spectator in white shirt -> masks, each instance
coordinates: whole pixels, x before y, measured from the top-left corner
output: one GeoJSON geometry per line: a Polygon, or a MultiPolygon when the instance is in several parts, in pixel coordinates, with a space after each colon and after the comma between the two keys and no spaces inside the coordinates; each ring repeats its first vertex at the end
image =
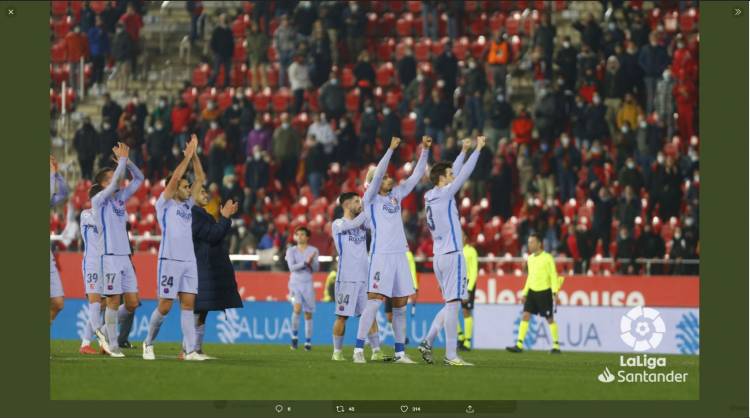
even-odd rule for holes
{"type": "Polygon", "coordinates": [[[334,150],[337,143],[337,138],[330,124],[327,120],[324,113],[320,113],[313,116],[313,123],[309,126],[307,134],[308,140],[312,139],[322,144],[326,159],[328,162],[332,159],[334,150]]]}
{"type": "Polygon", "coordinates": [[[308,65],[306,64],[302,55],[296,55],[294,62],[288,67],[288,72],[291,88],[294,95],[293,114],[299,113],[302,107],[304,100],[304,92],[312,86],[310,78],[310,71],[308,65]]]}

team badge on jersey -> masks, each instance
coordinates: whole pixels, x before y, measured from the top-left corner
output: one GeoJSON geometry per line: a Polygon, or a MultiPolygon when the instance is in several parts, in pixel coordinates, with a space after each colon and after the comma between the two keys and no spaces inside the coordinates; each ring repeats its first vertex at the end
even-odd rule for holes
{"type": "Polygon", "coordinates": [[[390,199],[390,203],[393,205],[397,205],[398,202],[396,198],[395,197],[391,197],[390,199]]]}

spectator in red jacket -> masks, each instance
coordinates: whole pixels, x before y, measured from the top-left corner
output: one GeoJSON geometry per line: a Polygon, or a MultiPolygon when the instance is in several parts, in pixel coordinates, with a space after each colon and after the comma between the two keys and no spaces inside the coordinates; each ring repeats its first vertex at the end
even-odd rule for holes
{"type": "Polygon", "coordinates": [[[190,108],[187,104],[184,99],[180,98],[178,104],[171,110],[171,119],[172,133],[175,137],[177,146],[181,149],[183,149],[187,142],[189,126],[192,118],[192,112],[190,108]]]}
{"type": "Polygon", "coordinates": [[[140,38],[140,30],[144,25],[141,16],[137,14],[132,4],[128,4],[126,13],[121,16],[119,20],[119,23],[123,24],[126,32],[132,41],[133,46],[130,57],[131,63],[131,76],[135,78],[136,72],[137,58],[141,51],[140,38]]]}
{"type": "Polygon", "coordinates": [[[67,60],[70,64],[69,81],[69,85],[77,90],[80,77],[80,71],[81,67],[80,62],[83,57],[84,61],[88,58],[89,52],[88,38],[86,34],[81,32],[80,26],[76,25],[73,30],[66,35],[64,40],[66,48],[66,56],[67,60]]]}
{"type": "Polygon", "coordinates": [[[531,137],[534,125],[534,124],[527,111],[525,106],[521,106],[517,118],[513,120],[511,127],[514,141],[519,144],[529,144],[531,141],[531,137]]]}
{"type": "Polygon", "coordinates": [[[695,135],[694,122],[694,113],[697,102],[696,91],[696,83],[688,77],[683,77],[674,85],[673,92],[677,109],[678,116],[677,123],[679,132],[681,137],[686,140],[695,135]]]}

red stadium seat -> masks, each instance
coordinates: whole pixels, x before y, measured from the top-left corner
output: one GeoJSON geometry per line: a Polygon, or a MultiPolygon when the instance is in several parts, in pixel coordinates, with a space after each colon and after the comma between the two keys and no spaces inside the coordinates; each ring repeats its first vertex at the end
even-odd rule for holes
{"type": "Polygon", "coordinates": [[[274,47],[273,46],[269,46],[269,47],[267,50],[267,57],[270,62],[276,62],[278,59],[276,51],[274,47]]]}
{"type": "Polygon", "coordinates": [[[54,0],[52,1],[51,2],[51,11],[54,16],[65,16],[68,10],[68,1],[54,0]]]}
{"type": "Polygon", "coordinates": [[[431,46],[431,52],[433,56],[437,56],[443,53],[444,51],[445,46],[449,40],[447,37],[442,38],[437,42],[433,42],[431,46]]]}
{"type": "Polygon", "coordinates": [[[394,29],[396,25],[396,18],[394,14],[390,12],[388,12],[381,15],[378,21],[378,32],[381,37],[392,36],[394,29]]]}
{"type": "Polygon", "coordinates": [[[292,127],[299,132],[306,133],[309,126],[312,122],[310,118],[307,113],[301,112],[295,116],[292,120],[292,127]]]}
{"type": "Polygon", "coordinates": [[[407,116],[403,118],[401,124],[402,136],[406,139],[414,139],[416,132],[416,127],[417,123],[416,118],[416,114],[412,112],[407,116]]]}
{"type": "Polygon", "coordinates": [[[392,109],[396,109],[402,100],[402,93],[396,89],[391,89],[386,94],[385,102],[388,107],[392,109]]]}
{"type": "Polygon", "coordinates": [[[254,96],[253,103],[256,111],[265,112],[269,110],[270,98],[270,89],[266,88],[263,92],[259,92],[254,96]]]}
{"type": "Polygon", "coordinates": [[[319,92],[316,90],[307,90],[304,97],[310,111],[315,112],[320,112],[319,99],[319,92]]]}
{"type": "Polygon", "coordinates": [[[246,84],[247,74],[249,73],[247,64],[243,64],[239,65],[234,65],[232,68],[232,72],[231,85],[234,87],[244,87],[246,84]]]}
{"type": "Polygon", "coordinates": [[[232,101],[235,94],[235,88],[230,88],[217,94],[217,103],[219,108],[221,112],[223,112],[232,105],[232,101]]]}
{"type": "Polygon", "coordinates": [[[57,38],[64,38],[66,34],[70,31],[73,25],[72,17],[67,16],[53,22],[53,29],[54,33],[57,38]]]}
{"type": "Polygon", "coordinates": [[[480,60],[484,54],[487,46],[487,42],[485,36],[479,36],[478,39],[471,44],[471,54],[475,59],[480,60]]]}
{"type": "Polygon", "coordinates": [[[376,74],[376,83],[382,87],[391,85],[395,72],[393,64],[391,62],[387,62],[378,67],[376,74]]]}
{"type": "Polygon", "coordinates": [[[680,13],[679,22],[680,31],[684,33],[688,33],[693,31],[696,27],[698,16],[696,8],[691,8],[681,14],[680,13]]]}
{"type": "Polygon", "coordinates": [[[350,66],[346,66],[342,69],[341,76],[341,82],[343,87],[347,89],[353,87],[355,82],[355,78],[353,74],[352,68],[350,66]]]}
{"type": "Polygon", "coordinates": [[[505,20],[505,30],[508,35],[511,36],[518,34],[520,27],[521,21],[520,23],[521,16],[519,12],[515,12],[505,20]]]}
{"type": "Polygon", "coordinates": [[[432,41],[428,38],[421,38],[414,46],[414,56],[416,60],[421,62],[426,61],[430,59],[430,52],[432,45],[432,41]]]}
{"type": "Polygon", "coordinates": [[[235,40],[235,44],[234,51],[232,58],[235,63],[245,62],[247,59],[247,43],[244,39],[240,38],[235,40]]]}
{"type": "Polygon", "coordinates": [[[198,97],[197,88],[193,87],[187,89],[183,92],[182,97],[185,101],[188,106],[192,108],[194,104],[198,97]]]}
{"type": "Polygon", "coordinates": [[[231,28],[234,38],[244,38],[246,29],[248,27],[250,22],[249,15],[243,14],[236,18],[236,20],[232,24],[231,28]]]}
{"type": "Polygon", "coordinates": [[[416,15],[420,13],[421,13],[421,1],[407,1],[407,7],[410,12],[416,15]]]}
{"type": "Polygon", "coordinates": [[[96,1],[90,1],[90,6],[94,13],[98,15],[99,14],[106,8],[106,1],[98,0],[94,0],[96,1]]]}
{"type": "MultiPolygon", "coordinates": [[[[365,31],[368,38],[376,37],[378,33],[378,14],[372,12],[367,14],[367,21],[365,31]]],[[[350,50],[350,55],[352,52],[350,50]]]]}
{"type": "Polygon", "coordinates": [[[489,20],[489,25],[490,29],[493,34],[503,28],[505,21],[505,15],[501,13],[497,12],[492,15],[489,20]]]}
{"type": "Polygon", "coordinates": [[[211,88],[203,91],[198,97],[199,108],[201,111],[206,108],[208,101],[216,101],[217,92],[216,88],[211,88]]]}
{"type": "Polygon", "coordinates": [[[387,2],[389,8],[393,13],[398,14],[402,13],[405,9],[405,5],[403,0],[392,0],[387,2]]]}
{"type": "Polygon", "coordinates": [[[469,43],[468,38],[464,36],[454,42],[452,51],[458,60],[465,60],[466,56],[469,49],[469,43]]]}
{"type": "Polygon", "coordinates": [[[396,46],[395,40],[392,38],[388,38],[377,44],[377,57],[379,61],[384,62],[392,60],[395,52],[396,46]]]}
{"type": "Polygon", "coordinates": [[[678,22],[679,14],[676,10],[665,14],[663,19],[664,25],[665,30],[670,33],[675,33],[678,29],[678,22]]]}
{"type": "Polygon", "coordinates": [[[52,63],[62,63],[66,61],[66,57],[67,51],[65,41],[61,40],[54,44],[51,48],[51,52],[50,56],[52,63]]]}
{"type": "Polygon", "coordinates": [[[208,79],[210,75],[210,68],[208,64],[201,64],[193,71],[192,84],[197,87],[201,88],[206,86],[208,83],[208,79]]]}
{"type": "Polygon", "coordinates": [[[279,113],[283,112],[287,112],[292,103],[292,95],[289,89],[285,88],[280,88],[273,96],[272,102],[272,106],[274,111],[279,113]]]}
{"type": "Polygon", "coordinates": [[[350,112],[357,113],[359,109],[359,93],[358,89],[352,89],[347,93],[346,98],[346,109],[350,112]]]}
{"type": "Polygon", "coordinates": [[[280,67],[279,63],[272,63],[268,68],[267,77],[267,81],[270,86],[274,88],[278,86],[279,78],[280,67]]]}
{"type": "Polygon", "coordinates": [[[464,1],[464,3],[465,13],[473,13],[477,11],[479,6],[479,2],[477,1],[471,0],[464,1]]]}
{"type": "Polygon", "coordinates": [[[486,13],[481,13],[479,16],[472,18],[469,24],[469,32],[475,36],[486,35],[488,24],[488,19],[486,13]]]}
{"type": "Polygon", "coordinates": [[[403,17],[399,18],[396,22],[396,30],[397,34],[401,37],[405,37],[412,36],[413,17],[410,13],[406,13],[403,17]]]}

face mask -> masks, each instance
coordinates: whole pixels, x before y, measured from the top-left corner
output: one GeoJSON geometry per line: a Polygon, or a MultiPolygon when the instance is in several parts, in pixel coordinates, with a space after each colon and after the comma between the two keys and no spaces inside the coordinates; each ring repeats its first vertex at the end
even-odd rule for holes
{"type": "Polygon", "coordinates": [[[218,124],[216,123],[211,123],[211,125],[210,125],[212,130],[214,130],[218,129],[218,124]]]}
{"type": "Polygon", "coordinates": [[[207,107],[209,110],[213,110],[215,107],[215,105],[211,103],[210,102],[207,106],[207,107]]]}
{"type": "Polygon", "coordinates": [[[476,63],[474,62],[470,62],[469,64],[469,68],[471,69],[475,69],[476,67],[476,63]]]}
{"type": "Polygon", "coordinates": [[[614,22],[610,22],[608,25],[608,29],[611,31],[614,31],[616,27],[615,23],[614,22]]]}
{"type": "Polygon", "coordinates": [[[254,151],[253,156],[255,160],[260,160],[262,156],[262,153],[260,152],[255,152],[254,151]]]}
{"type": "Polygon", "coordinates": [[[627,168],[630,169],[634,169],[635,167],[635,166],[634,162],[630,161],[628,162],[627,163],[627,168]]]}
{"type": "Polygon", "coordinates": [[[232,106],[234,110],[238,110],[239,109],[239,105],[237,104],[233,104],[233,106],[232,106]]]}
{"type": "Polygon", "coordinates": [[[567,147],[569,144],[569,138],[567,136],[563,136],[562,138],[561,136],[561,144],[565,147],[567,147]]]}
{"type": "Polygon", "coordinates": [[[166,102],[164,101],[160,101],[159,103],[159,107],[163,107],[162,108],[166,106],[166,102]]]}
{"type": "Polygon", "coordinates": [[[621,129],[621,131],[623,134],[627,134],[629,130],[627,126],[623,126],[621,129]]]}
{"type": "Polygon", "coordinates": [[[678,43],[677,46],[678,49],[681,49],[685,47],[684,43],[678,43]]]}
{"type": "Polygon", "coordinates": [[[568,47],[569,49],[571,45],[570,42],[566,41],[564,42],[563,43],[563,47],[567,49],[568,47]]]}
{"type": "Polygon", "coordinates": [[[593,101],[594,104],[598,105],[600,102],[601,101],[599,97],[598,96],[594,96],[592,101],[593,101]]]}
{"type": "Polygon", "coordinates": [[[596,145],[594,146],[592,146],[591,151],[595,154],[599,154],[601,153],[601,149],[600,146],[596,145]]]}
{"type": "Polygon", "coordinates": [[[260,130],[262,126],[260,123],[255,123],[254,128],[256,130],[260,130]]]}
{"type": "Polygon", "coordinates": [[[548,149],[548,145],[546,143],[542,143],[540,146],[540,150],[544,153],[545,151],[546,153],[548,149]]]}
{"type": "Polygon", "coordinates": [[[341,129],[343,129],[347,127],[347,123],[344,121],[343,120],[340,124],[341,129]]]}
{"type": "Polygon", "coordinates": [[[422,75],[418,75],[416,78],[418,82],[419,81],[420,82],[424,80],[424,77],[422,75]]]}
{"type": "Polygon", "coordinates": [[[331,83],[332,85],[336,85],[338,84],[338,80],[334,78],[335,79],[331,79],[331,83]]]}
{"type": "Polygon", "coordinates": [[[665,71],[663,74],[663,78],[666,82],[667,81],[671,78],[671,73],[669,71],[665,71]]]}
{"type": "Polygon", "coordinates": [[[163,128],[164,127],[160,124],[156,124],[158,125],[155,125],[155,129],[158,130],[162,130],[163,128]]]}
{"type": "Polygon", "coordinates": [[[692,217],[689,217],[685,219],[685,225],[689,227],[693,225],[694,221],[692,217]]]}
{"type": "Polygon", "coordinates": [[[639,124],[640,127],[642,128],[646,128],[647,126],[647,122],[645,121],[641,121],[639,124]]]}
{"type": "Polygon", "coordinates": [[[505,98],[502,94],[497,96],[497,101],[500,102],[504,102],[505,100],[505,98]]]}
{"type": "Polygon", "coordinates": [[[386,108],[384,109],[383,110],[383,114],[387,116],[388,115],[390,114],[390,109],[386,108]]]}
{"type": "Polygon", "coordinates": [[[675,236],[674,236],[676,240],[680,240],[681,238],[681,233],[675,233],[675,236]]]}
{"type": "Polygon", "coordinates": [[[584,104],[583,102],[576,102],[576,106],[579,108],[582,108],[584,104]]]}
{"type": "Polygon", "coordinates": [[[109,123],[104,123],[103,125],[103,129],[108,130],[109,130],[111,126],[110,125],[109,123]]]}
{"type": "Polygon", "coordinates": [[[699,183],[700,179],[699,175],[697,174],[695,174],[693,180],[694,182],[699,183]]]}
{"type": "Polygon", "coordinates": [[[285,123],[281,123],[283,124],[281,125],[283,129],[288,129],[290,126],[291,125],[287,122],[283,122],[285,123]]]}
{"type": "Polygon", "coordinates": [[[658,155],[657,157],[657,161],[659,164],[663,164],[665,159],[664,158],[662,155],[658,155]]]}
{"type": "Polygon", "coordinates": [[[367,107],[366,110],[367,113],[371,113],[375,110],[371,107],[367,107]]]}

